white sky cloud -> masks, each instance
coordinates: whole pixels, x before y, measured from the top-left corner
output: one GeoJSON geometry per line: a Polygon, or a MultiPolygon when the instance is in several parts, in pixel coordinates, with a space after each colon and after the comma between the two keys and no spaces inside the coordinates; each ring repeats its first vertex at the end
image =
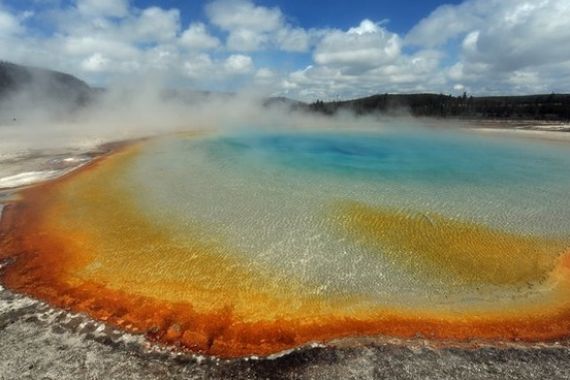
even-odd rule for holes
{"type": "Polygon", "coordinates": [[[228,49],[234,51],[251,51],[275,48],[285,51],[293,51],[300,52],[308,50],[310,41],[309,33],[304,29],[294,27],[286,22],[285,17],[279,8],[275,7],[271,8],[255,5],[251,0],[216,0],[206,5],[206,13],[211,23],[228,33],[227,44],[228,49]]]}
{"type": "Polygon", "coordinates": [[[85,71],[96,72],[102,72],[107,71],[110,60],[101,54],[99,53],[95,53],[82,61],[81,66],[85,71]]]}
{"type": "Polygon", "coordinates": [[[33,15],[29,12],[25,12],[22,14],[13,14],[6,9],[2,8],[2,3],[0,0],[0,37],[13,35],[21,33],[23,29],[20,22],[33,15]]]}
{"type": "Polygon", "coordinates": [[[419,91],[452,92],[462,88],[477,94],[570,91],[570,1],[563,0],[467,0],[460,4],[441,6],[421,20],[405,36],[391,31],[390,24],[366,19],[346,29],[311,29],[293,24],[280,8],[259,5],[252,0],[213,0],[204,7],[205,19],[192,18],[189,24],[183,25],[180,10],[154,6],[139,9],[128,0],[76,0],[68,4],[57,2],[47,11],[43,8],[16,11],[5,6],[0,2],[0,59],[48,67],[70,72],[98,85],[116,75],[159,72],[177,82],[177,78],[191,85],[223,87],[222,82],[262,86],[265,91],[304,99],[350,97],[374,93],[419,91]],[[52,33],[46,34],[35,29],[36,21],[47,23],[52,33]]]}
{"type": "Polygon", "coordinates": [[[184,69],[184,74],[188,77],[193,79],[197,79],[208,73],[208,71],[212,69],[214,63],[209,55],[204,53],[200,54],[192,57],[190,57],[186,60],[183,65],[184,69]]]}
{"type": "Polygon", "coordinates": [[[125,16],[128,12],[129,0],[77,0],[77,9],[83,14],[89,16],[102,16],[121,17],[125,16]]]}
{"type": "Polygon", "coordinates": [[[347,93],[354,97],[389,92],[420,92],[431,91],[435,88],[441,88],[445,83],[445,76],[437,71],[441,58],[441,53],[431,50],[425,50],[412,55],[401,55],[392,63],[376,66],[363,71],[353,71],[332,65],[312,65],[304,69],[291,73],[283,84],[288,94],[293,97],[308,98],[332,99],[340,97],[346,97],[347,93]]]}
{"type": "Polygon", "coordinates": [[[309,50],[311,42],[313,38],[312,33],[314,31],[307,31],[301,28],[284,27],[277,31],[275,39],[279,48],[285,51],[292,52],[305,52],[309,50]]]}
{"type": "Polygon", "coordinates": [[[280,28],[283,22],[283,15],[279,8],[268,8],[261,6],[257,6],[252,2],[245,0],[217,0],[208,4],[206,8],[206,12],[213,24],[225,30],[230,31],[244,29],[260,32],[267,32],[276,30],[280,28]]]}
{"type": "Polygon", "coordinates": [[[570,60],[570,2],[566,0],[469,0],[457,6],[442,6],[417,24],[406,36],[406,41],[411,44],[427,47],[443,46],[451,41],[457,41],[459,55],[456,62],[448,69],[448,79],[468,84],[470,88],[484,92],[538,92],[556,88],[555,77],[567,81],[570,75],[565,66],[570,60]]]}
{"type": "Polygon", "coordinates": [[[0,34],[5,35],[14,34],[20,30],[19,21],[14,16],[7,12],[5,12],[0,9],[0,34]]]}
{"type": "Polygon", "coordinates": [[[401,49],[401,42],[399,36],[386,30],[376,23],[369,20],[363,20],[358,27],[351,28],[346,32],[338,30],[334,30],[327,33],[317,46],[314,55],[315,62],[322,65],[345,66],[355,69],[366,68],[371,68],[394,62],[399,57],[401,49]]]}
{"type": "Polygon", "coordinates": [[[521,69],[526,67],[558,62],[570,61],[570,2],[564,0],[536,1],[529,2],[512,2],[511,7],[503,5],[485,19],[485,24],[478,29],[477,34],[467,35],[472,39],[465,50],[466,60],[491,64],[495,70],[510,71],[521,69]]]}
{"type": "Polygon", "coordinates": [[[214,49],[220,46],[220,42],[219,39],[209,34],[206,28],[206,25],[200,22],[198,22],[190,25],[183,33],[180,38],[180,43],[185,47],[190,49],[201,50],[205,50],[214,49]]]}
{"type": "Polygon", "coordinates": [[[240,54],[229,55],[226,59],[214,59],[209,55],[205,53],[201,53],[187,58],[182,64],[184,72],[184,76],[195,81],[201,85],[207,83],[214,84],[229,80],[233,78],[246,76],[254,73],[255,68],[254,63],[251,57],[240,54]]]}
{"type": "Polygon", "coordinates": [[[229,50],[234,51],[253,51],[257,50],[262,49],[262,47],[269,43],[269,34],[265,33],[256,32],[255,30],[243,29],[238,29],[231,31],[227,39],[227,46],[229,50]]]}
{"type": "Polygon", "coordinates": [[[157,7],[151,7],[145,9],[138,15],[129,19],[123,26],[125,34],[137,42],[162,42],[171,40],[177,37],[180,27],[180,15],[178,9],[171,9],[167,10],[157,7]]]}
{"type": "Polygon", "coordinates": [[[456,6],[450,5],[444,5],[439,7],[413,27],[406,37],[407,42],[412,44],[426,46],[431,48],[443,45],[450,39],[454,38],[461,34],[466,33],[474,29],[483,22],[484,15],[487,11],[487,7],[495,7],[496,5],[508,0],[500,0],[468,1],[456,6]]]}
{"type": "Polygon", "coordinates": [[[252,71],[254,67],[251,57],[245,55],[238,54],[232,55],[227,58],[224,64],[226,71],[231,74],[244,74],[248,73],[252,71]]]}

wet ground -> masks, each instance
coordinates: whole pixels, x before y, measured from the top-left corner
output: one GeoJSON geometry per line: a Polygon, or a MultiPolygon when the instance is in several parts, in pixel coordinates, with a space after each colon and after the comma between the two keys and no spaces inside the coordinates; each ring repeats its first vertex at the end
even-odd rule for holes
{"type": "Polygon", "coordinates": [[[187,355],[178,355],[149,347],[140,337],[125,335],[109,327],[81,316],[54,310],[43,303],[25,298],[2,288],[0,292],[0,379],[239,379],[477,379],[570,379],[570,348],[561,346],[525,348],[494,348],[464,349],[456,348],[434,349],[420,343],[405,345],[367,341],[346,343],[335,346],[305,348],[274,359],[247,359],[227,361],[187,355]]]}

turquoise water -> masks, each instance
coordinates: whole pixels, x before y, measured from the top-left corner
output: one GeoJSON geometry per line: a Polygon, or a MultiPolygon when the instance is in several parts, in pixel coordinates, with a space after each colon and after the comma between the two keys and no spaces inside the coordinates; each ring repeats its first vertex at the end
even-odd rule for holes
{"type": "Polygon", "coordinates": [[[454,184],[463,183],[493,185],[548,181],[557,184],[562,180],[568,180],[567,172],[570,161],[567,157],[568,150],[554,145],[517,143],[503,139],[496,141],[474,135],[467,136],[457,133],[411,131],[400,133],[394,131],[382,133],[325,133],[265,134],[253,133],[219,138],[208,142],[211,159],[225,160],[231,157],[241,160],[263,161],[268,164],[274,164],[304,172],[329,173],[358,179],[391,180],[417,182],[434,182],[454,184]]]}
{"type": "Polygon", "coordinates": [[[406,302],[406,293],[428,297],[449,296],[449,286],[427,281],[405,271],[387,258],[372,256],[363,251],[363,247],[334,232],[329,211],[339,201],[347,200],[412,212],[426,213],[435,212],[454,219],[474,222],[509,232],[570,238],[570,145],[534,140],[482,136],[475,133],[405,129],[356,132],[337,131],[271,132],[244,131],[193,138],[168,137],[152,143],[135,159],[123,181],[151,218],[170,227],[176,219],[180,236],[184,236],[184,226],[200,226],[202,233],[192,239],[218,242],[234,247],[246,262],[273,270],[284,281],[293,278],[315,287],[315,292],[372,294],[385,301],[397,296],[397,302],[406,302]]]}

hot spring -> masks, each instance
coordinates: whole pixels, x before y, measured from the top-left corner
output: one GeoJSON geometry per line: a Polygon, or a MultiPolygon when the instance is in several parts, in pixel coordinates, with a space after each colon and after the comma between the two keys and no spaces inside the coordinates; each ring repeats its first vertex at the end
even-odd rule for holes
{"type": "Polygon", "coordinates": [[[227,357],[273,353],[310,342],[368,335],[409,338],[418,336],[441,341],[549,341],[570,336],[570,146],[562,143],[480,135],[463,131],[404,129],[374,131],[277,131],[263,130],[168,136],[132,144],[66,177],[22,192],[23,201],[9,207],[5,212],[1,256],[15,258],[2,277],[4,282],[15,290],[44,299],[57,306],[79,311],[158,341],[196,351],[227,357]]]}

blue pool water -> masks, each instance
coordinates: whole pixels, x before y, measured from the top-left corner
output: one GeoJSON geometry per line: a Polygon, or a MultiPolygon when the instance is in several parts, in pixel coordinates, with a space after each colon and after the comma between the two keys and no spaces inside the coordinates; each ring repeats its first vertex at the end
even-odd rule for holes
{"type": "Polygon", "coordinates": [[[569,181],[570,159],[567,148],[550,144],[514,142],[499,138],[499,142],[475,135],[446,132],[428,132],[415,130],[402,132],[366,133],[318,133],[314,132],[273,134],[261,133],[247,133],[215,139],[209,142],[209,153],[213,159],[223,160],[232,157],[242,161],[248,160],[274,164],[301,171],[365,178],[376,180],[403,180],[419,182],[480,183],[491,185],[499,183],[523,183],[547,181],[557,184],[569,181]]]}

